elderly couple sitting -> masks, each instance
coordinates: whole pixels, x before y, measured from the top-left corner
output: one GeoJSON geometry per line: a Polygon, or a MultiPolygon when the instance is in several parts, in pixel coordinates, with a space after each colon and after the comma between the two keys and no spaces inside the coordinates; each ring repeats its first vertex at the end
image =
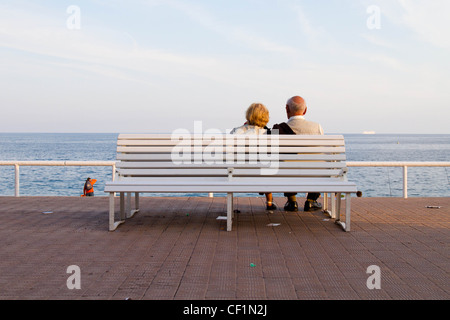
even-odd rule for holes
{"type": "MultiPolygon", "coordinates": [[[[277,130],[279,134],[294,134],[317,135],[323,135],[323,130],[320,124],[305,120],[304,115],[306,114],[307,108],[305,101],[301,96],[294,96],[287,101],[286,106],[286,112],[288,121],[273,126],[272,130],[277,130]]],[[[271,130],[267,126],[269,119],[269,111],[262,103],[254,103],[247,109],[246,114],[247,122],[242,126],[233,129],[230,134],[270,134],[271,130]]],[[[304,206],[304,211],[314,211],[322,208],[321,204],[316,201],[320,197],[320,193],[308,193],[304,206]]],[[[284,211],[298,212],[298,204],[296,200],[296,193],[285,193],[287,201],[284,207],[284,211]]],[[[267,210],[273,210],[278,209],[273,202],[273,197],[271,193],[266,193],[267,210]]]]}

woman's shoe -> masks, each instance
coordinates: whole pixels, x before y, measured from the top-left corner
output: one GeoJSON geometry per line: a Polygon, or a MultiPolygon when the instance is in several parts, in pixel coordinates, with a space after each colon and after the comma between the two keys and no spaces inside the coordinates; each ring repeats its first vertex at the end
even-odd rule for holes
{"type": "Polygon", "coordinates": [[[305,201],[304,210],[306,212],[311,211],[315,211],[321,209],[322,209],[322,205],[316,201],[312,200],[307,200],[305,201]]]}
{"type": "Polygon", "coordinates": [[[271,205],[267,204],[266,209],[266,210],[273,211],[271,210],[276,210],[277,208],[277,207],[273,202],[271,205]]]}
{"type": "Polygon", "coordinates": [[[297,212],[298,210],[298,204],[295,200],[295,202],[291,202],[289,201],[285,204],[284,209],[286,211],[293,212],[297,212]]]}

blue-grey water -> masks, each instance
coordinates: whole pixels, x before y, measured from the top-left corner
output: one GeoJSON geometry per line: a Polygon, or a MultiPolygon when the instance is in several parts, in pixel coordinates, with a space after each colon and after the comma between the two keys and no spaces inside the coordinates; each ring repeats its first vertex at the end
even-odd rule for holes
{"type": "MultiPolygon", "coordinates": [[[[114,161],[116,156],[116,148],[117,134],[59,133],[0,133],[0,160],[4,160],[103,161],[114,161]]],[[[450,161],[450,135],[377,134],[373,135],[353,134],[344,134],[346,143],[347,161],[450,161]]],[[[103,191],[105,183],[113,178],[111,167],[44,167],[20,166],[20,196],[78,196],[82,194],[84,182],[87,177],[96,178],[95,196],[105,196],[103,191]]],[[[402,168],[370,167],[361,168],[351,167],[348,174],[349,180],[354,181],[365,197],[399,197],[403,196],[402,168]]],[[[450,168],[440,167],[435,168],[409,167],[408,172],[408,197],[450,197],[450,168]]],[[[15,175],[13,166],[0,166],[0,196],[13,196],[15,175]]],[[[242,194],[246,196],[259,196],[256,194],[242,194]]]]}

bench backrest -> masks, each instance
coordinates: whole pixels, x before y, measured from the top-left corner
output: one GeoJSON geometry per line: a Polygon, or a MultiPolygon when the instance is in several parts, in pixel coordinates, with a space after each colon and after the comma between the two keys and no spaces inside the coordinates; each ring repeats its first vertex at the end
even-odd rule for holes
{"type": "Polygon", "coordinates": [[[136,179],[172,177],[202,177],[209,178],[226,177],[231,178],[265,176],[298,178],[303,177],[313,177],[320,178],[339,177],[344,179],[346,170],[345,143],[342,135],[215,135],[180,135],[176,136],[171,134],[120,134],[117,143],[116,181],[129,178],[136,179]]]}

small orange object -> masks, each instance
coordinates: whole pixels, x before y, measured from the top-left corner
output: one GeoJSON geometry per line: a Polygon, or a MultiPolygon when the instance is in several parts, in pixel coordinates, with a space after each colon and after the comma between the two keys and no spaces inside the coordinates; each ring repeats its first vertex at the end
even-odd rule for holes
{"type": "Polygon", "coordinates": [[[84,185],[83,192],[83,196],[93,196],[94,194],[94,184],[98,181],[95,179],[87,178],[87,179],[84,185]]]}

